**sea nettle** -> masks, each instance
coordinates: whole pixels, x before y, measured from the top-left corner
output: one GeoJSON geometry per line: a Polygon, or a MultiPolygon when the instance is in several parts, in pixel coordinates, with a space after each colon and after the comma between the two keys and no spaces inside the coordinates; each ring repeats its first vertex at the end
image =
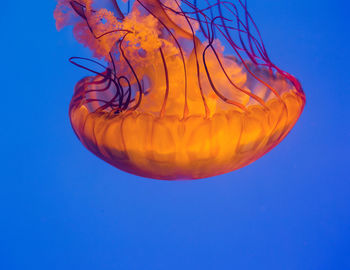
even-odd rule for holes
{"type": "Polygon", "coordinates": [[[81,0],[77,1],[60,0],[54,13],[58,29],[72,24],[75,38],[92,51],[96,60],[77,57],[69,59],[72,63],[91,72],[92,76],[84,78],[77,83],[69,110],[70,121],[76,134],[85,147],[102,159],[119,169],[144,177],[167,180],[204,178],[229,172],[247,165],[258,159],[282,141],[292,128],[301,114],[305,103],[305,97],[301,86],[296,78],[274,65],[269,58],[258,30],[248,11],[246,1],[201,1],[157,0],[115,1],[81,0]]]}

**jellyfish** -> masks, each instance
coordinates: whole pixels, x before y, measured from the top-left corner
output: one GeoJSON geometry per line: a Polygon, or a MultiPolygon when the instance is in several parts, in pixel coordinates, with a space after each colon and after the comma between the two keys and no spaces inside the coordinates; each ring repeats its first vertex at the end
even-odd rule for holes
{"type": "Polygon", "coordinates": [[[92,58],[70,57],[70,62],[92,74],[82,79],[76,84],[69,108],[69,115],[72,127],[82,144],[98,157],[119,169],[142,177],[165,180],[192,179],[206,178],[230,172],[246,166],[263,156],[283,140],[290,131],[302,113],[305,103],[305,95],[298,80],[272,63],[267,53],[259,31],[247,8],[247,2],[243,0],[137,0],[133,1],[101,0],[58,0],[54,15],[58,31],[66,26],[72,26],[75,39],[92,51],[92,58]]]}

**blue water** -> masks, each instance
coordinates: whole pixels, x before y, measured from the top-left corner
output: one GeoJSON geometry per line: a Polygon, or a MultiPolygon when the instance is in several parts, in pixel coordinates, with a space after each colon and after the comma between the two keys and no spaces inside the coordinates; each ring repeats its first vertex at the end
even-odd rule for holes
{"type": "Polygon", "coordinates": [[[55,1],[32,1],[16,0],[3,3],[0,17],[1,31],[1,85],[0,180],[0,269],[9,270],[73,269],[96,270],[188,270],[246,269],[273,270],[350,270],[350,194],[349,159],[350,116],[349,35],[348,1],[307,0],[279,1],[248,0],[249,9],[260,28],[271,59],[279,66],[299,78],[307,95],[307,104],[304,112],[294,129],[280,145],[255,163],[236,172],[206,180],[182,182],[167,182],[148,180],[119,171],[88,152],[76,138],[70,126],[68,115],[68,106],[75,83],[87,73],[68,63],[69,56],[88,56],[87,51],[75,42],[69,28],[57,34],[52,14],[55,1]]]}

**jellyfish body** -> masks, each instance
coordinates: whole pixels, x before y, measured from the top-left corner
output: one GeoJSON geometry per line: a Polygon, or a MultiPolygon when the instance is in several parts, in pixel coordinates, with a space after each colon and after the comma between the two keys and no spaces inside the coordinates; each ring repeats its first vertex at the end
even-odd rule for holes
{"type": "Polygon", "coordinates": [[[262,156],[284,139],[301,115],[305,102],[305,97],[300,84],[293,76],[279,69],[269,59],[257,29],[246,8],[246,4],[239,0],[235,3],[218,1],[203,7],[195,1],[163,0],[137,0],[128,14],[124,15],[116,1],[111,1],[113,11],[98,7],[96,1],[86,0],[77,1],[59,0],[55,13],[58,28],[73,23],[75,37],[93,51],[95,56],[107,62],[108,66],[99,72],[90,65],[102,66],[94,61],[75,57],[71,58],[71,62],[92,72],[96,76],[86,77],[77,83],[70,106],[69,113],[73,129],[84,146],[96,155],[117,168],[141,176],[157,179],[195,179],[213,176],[233,171],[249,164],[262,156]]]}

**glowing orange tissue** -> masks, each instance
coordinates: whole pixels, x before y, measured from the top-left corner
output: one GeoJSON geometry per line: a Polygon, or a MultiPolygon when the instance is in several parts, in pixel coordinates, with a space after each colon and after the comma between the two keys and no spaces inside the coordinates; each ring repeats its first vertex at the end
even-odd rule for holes
{"type": "Polygon", "coordinates": [[[92,51],[96,60],[74,57],[69,60],[77,66],[85,69],[94,75],[77,82],[69,110],[70,120],[75,133],[86,148],[105,161],[122,170],[145,177],[166,180],[204,178],[229,172],[247,165],[258,159],[282,141],[292,128],[302,113],[305,103],[305,96],[298,80],[287,72],[281,70],[270,61],[259,32],[247,9],[246,1],[240,0],[223,1],[169,0],[137,0],[133,1],[101,0],[59,0],[54,14],[58,30],[65,26],[72,25],[75,38],[92,51]]]}

